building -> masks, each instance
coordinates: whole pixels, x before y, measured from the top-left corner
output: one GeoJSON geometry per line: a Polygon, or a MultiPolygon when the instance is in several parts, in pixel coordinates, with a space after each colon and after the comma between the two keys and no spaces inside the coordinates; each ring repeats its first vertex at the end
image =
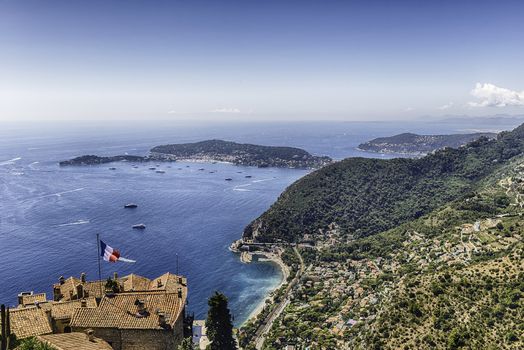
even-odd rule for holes
{"type": "Polygon", "coordinates": [[[206,349],[206,348],[210,343],[209,338],[208,340],[207,334],[206,321],[204,320],[195,320],[193,323],[192,331],[193,335],[192,340],[193,340],[193,344],[199,349],[206,349]]]}
{"type": "Polygon", "coordinates": [[[15,308],[10,310],[9,312],[11,332],[9,333],[16,335],[17,339],[22,339],[34,336],[46,334],[51,334],[53,331],[52,326],[52,322],[49,311],[39,306],[30,306],[32,307],[15,308]]]}
{"type": "Polygon", "coordinates": [[[92,331],[87,334],[74,332],[72,333],[54,334],[37,336],[36,338],[41,342],[50,345],[57,350],[112,350],[112,347],[105,341],[99,338],[93,336],[92,331]]]}
{"type": "MultiPolygon", "coordinates": [[[[87,281],[84,273],[79,278],[71,277],[66,279],[62,277],[53,286],[53,300],[48,300],[45,293],[22,292],[18,296],[18,307],[10,309],[10,320],[11,332],[19,339],[36,336],[42,336],[50,342],[62,340],[66,343],[73,338],[65,337],[53,337],[49,335],[67,334],[74,331],[85,338],[87,333],[92,332],[92,339],[100,338],[115,349],[120,350],[176,348],[183,339],[186,321],[185,308],[187,296],[187,279],[167,272],[153,280],[134,274],[119,278],[116,273],[112,279],[100,281],[87,281]]],[[[86,349],[94,348],[92,343],[86,343],[86,349]]]]}
{"type": "Polygon", "coordinates": [[[139,292],[119,293],[112,296],[105,296],[97,307],[76,309],[73,315],[71,326],[74,331],[83,332],[89,329],[94,330],[94,335],[107,341],[115,350],[162,349],[176,349],[183,339],[184,333],[184,315],[186,296],[182,291],[176,293],[161,291],[151,291],[149,292],[139,292]]]}

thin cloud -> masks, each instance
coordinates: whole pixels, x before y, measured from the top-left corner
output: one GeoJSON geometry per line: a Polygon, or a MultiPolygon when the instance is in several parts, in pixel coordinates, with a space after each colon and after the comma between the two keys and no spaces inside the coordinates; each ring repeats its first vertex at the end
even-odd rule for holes
{"type": "Polygon", "coordinates": [[[472,107],[496,107],[519,106],[524,106],[524,91],[519,92],[505,88],[499,87],[493,84],[487,83],[477,83],[474,89],[469,93],[480,101],[476,102],[469,102],[468,105],[472,107]]]}
{"type": "Polygon", "coordinates": [[[414,108],[412,107],[407,107],[405,110],[405,112],[409,112],[414,111],[414,108]]]}
{"type": "Polygon", "coordinates": [[[453,102],[449,102],[449,103],[443,105],[437,108],[440,110],[446,110],[452,107],[453,107],[454,103],[453,102]]]}
{"type": "Polygon", "coordinates": [[[211,111],[213,113],[241,113],[241,111],[237,108],[233,108],[229,107],[231,108],[218,108],[211,111]]]}
{"type": "Polygon", "coordinates": [[[177,111],[173,110],[170,110],[166,113],[171,114],[177,114],[177,111]]]}

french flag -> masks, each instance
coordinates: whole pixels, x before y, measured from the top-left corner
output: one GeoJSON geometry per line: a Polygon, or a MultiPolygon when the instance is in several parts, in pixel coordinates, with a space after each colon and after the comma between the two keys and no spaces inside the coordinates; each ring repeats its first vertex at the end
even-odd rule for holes
{"type": "Polygon", "coordinates": [[[124,258],[120,256],[120,254],[119,250],[113,248],[108,245],[104,242],[100,240],[101,256],[102,256],[104,261],[113,262],[113,263],[118,261],[131,263],[135,263],[136,261],[124,258]]]}

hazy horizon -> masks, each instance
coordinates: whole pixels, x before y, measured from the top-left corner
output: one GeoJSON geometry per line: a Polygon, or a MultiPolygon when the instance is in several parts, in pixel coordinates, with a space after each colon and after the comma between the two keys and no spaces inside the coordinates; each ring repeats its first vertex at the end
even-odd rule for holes
{"type": "Polygon", "coordinates": [[[518,1],[400,2],[373,1],[369,2],[263,1],[128,1],[68,1],[2,0],[0,8],[0,121],[46,121],[199,120],[203,121],[352,120],[407,120],[430,116],[463,115],[476,116],[523,113],[524,99],[524,50],[522,43],[524,4],[518,1]]]}

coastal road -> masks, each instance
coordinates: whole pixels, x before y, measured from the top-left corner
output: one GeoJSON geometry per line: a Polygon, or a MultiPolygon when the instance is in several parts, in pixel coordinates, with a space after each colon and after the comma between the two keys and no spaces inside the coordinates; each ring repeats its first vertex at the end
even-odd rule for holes
{"type": "Polygon", "coordinates": [[[262,349],[265,339],[275,320],[278,318],[285,308],[290,302],[290,293],[294,286],[297,284],[305,269],[303,260],[297,248],[293,247],[295,253],[299,259],[300,263],[300,268],[296,275],[293,279],[289,284],[284,293],[281,302],[271,311],[262,324],[258,329],[255,334],[254,341],[256,349],[258,350],[262,349]]]}

